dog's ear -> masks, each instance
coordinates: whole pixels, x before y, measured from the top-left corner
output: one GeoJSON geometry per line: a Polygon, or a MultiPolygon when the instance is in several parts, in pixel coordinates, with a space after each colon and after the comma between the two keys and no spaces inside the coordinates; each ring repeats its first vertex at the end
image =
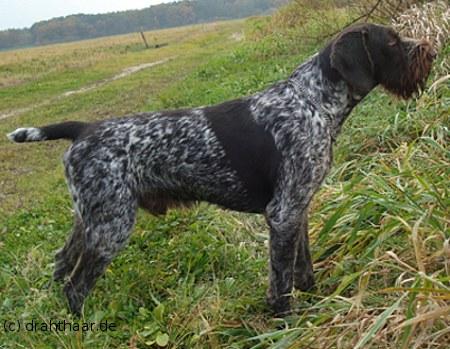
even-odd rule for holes
{"type": "Polygon", "coordinates": [[[339,35],[332,44],[330,56],[331,67],[338,71],[346,82],[353,88],[356,93],[363,95],[367,94],[376,84],[374,73],[374,64],[368,47],[369,35],[369,29],[361,25],[361,27],[346,31],[339,35]]]}

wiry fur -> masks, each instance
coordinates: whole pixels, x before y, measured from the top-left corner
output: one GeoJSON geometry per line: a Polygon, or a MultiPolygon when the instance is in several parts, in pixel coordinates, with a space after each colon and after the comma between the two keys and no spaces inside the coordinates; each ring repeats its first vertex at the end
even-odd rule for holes
{"type": "Polygon", "coordinates": [[[127,241],[133,226],[137,207],[141,206],[155,214],[163,214],[170,206],[197,201],[206,201],[235,210],[265,214],[270,230],[270,281],[268,301],[278,315],[289,310],[289,295],[293,286],[303,290],[311,288],[314,281],[307,232],[307,212],[309,204],[331,166],[333,142],[346,118],[357,103],[378,84],[403,97],[408,97],[424,83],[435,54],[428,43],[402,40],[389,28],[373,25],[359,25],[346,30],[320,52],[303,63],[288,79],[252,96],[210,107],[155,113],[146,113],[89,124],[71,122],[39,128],[19,129],[8,136],[16,142],[63,138],[75,140],[64,156],[67,181],[75,206],[75,227],[65,246],[56,255],[55,279],[68,278],[65,288],[71,311],[79,313],[86,297],[96,280],[127,241]]]}

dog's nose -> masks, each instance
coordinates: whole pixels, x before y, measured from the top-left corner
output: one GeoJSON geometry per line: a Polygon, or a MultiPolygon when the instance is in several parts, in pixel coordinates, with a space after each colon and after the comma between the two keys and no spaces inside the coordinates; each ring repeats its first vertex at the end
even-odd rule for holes
{"type": "Polygon", "coordinates": [[[429,47],[428,45],[427,53],[430,58],[434,60],[437,56],[437,51],[430,45],[429,47]]]}
{"type": "Polygon", "coordinates": [[[426,57],[430,60],[434,60],[437,56],[437,52],[435,48],[433,46],[428,40],[424,38],[420,39],[405,38],[404,41],[408,48],[407,49],[410,53],[417,52],[417,51],[425,53],[426,57]]]}
{"type": "Polygon", "coordinates": [[[436,50],[435,50],[432,48],[431,48],[428,53],[431,59],[432,57],[433,61],[437,56],[437,54],[436,50]]]}
{"type": "Polygon", "coordinates": [[[420,43],[420,48],[425,51],[428,57],[433,60],[436,58],[437,54],[436,50],[433,47],[433,46],[427,41],[420,43]]]}
{"type": "Polygon", "coordinates": [[[422,39],[417,41],[417,47],[420,49],[422,49],[427,53],[428,57],[432,59],[433,61],[437,56],[437,52],[429,41],[425,39],[422,39]]]}

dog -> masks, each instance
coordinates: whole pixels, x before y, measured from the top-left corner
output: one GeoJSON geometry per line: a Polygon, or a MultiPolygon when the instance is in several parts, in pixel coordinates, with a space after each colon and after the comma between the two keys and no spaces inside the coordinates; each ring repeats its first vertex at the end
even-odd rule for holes
{"type": "Polygon", "coordinates": [[[141,207],[154,214],[164,214],[170,207],[205,201],[236,211],[264,214],[270,229],[270,273],[267,300],[276,316],[289,313],[292,288],[308,291],[314,284],[313,267],[309,250],[308,233],[308,206],[331,166],[333,144],[344,122],[354,107],[378,84],[397,97],[407,99],[424,87],[437,53],[428,41],[402,38],[389,27],[368,23],[354,25],[345,29],[320,51],[298,67],[289,78],[253,95],[211,106],[180,110],[143,113],[96,122],[65,122],[42,127],[19,128],[7,136],[13,142],[25,142],[67,139],[73,142],[64,155],[65,174],[74,205],[75,221],[73,231],[63,247],[56,253],[54,279],[61,281],[67,279],[64,288],[71,312],[79,315],[85,299],[99,277],[126,243],[133,227],[137,208],[141,207]]]}

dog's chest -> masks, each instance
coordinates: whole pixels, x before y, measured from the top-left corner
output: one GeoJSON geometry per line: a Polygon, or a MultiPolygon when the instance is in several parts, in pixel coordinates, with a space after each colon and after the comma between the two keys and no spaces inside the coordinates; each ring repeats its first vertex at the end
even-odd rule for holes
{"type": "Polygon", "coordinates": [[[328,173],[331,167],[332,161],[332,143],[330,133],[323,134],[323,138],[318,138],[313,144],[311,148],[311,161],[313,165],[312,173],[312,177],[313,181],[317,186],[321,184],[325,177],[328,173]]]}
{"type": "Polygon", "coordinates": [[[332,161],[332,138],[327,123],[317,112],[313,112],[312,117],[306,121],[307,127],[301,131],[294,129],[290,132],[299,133],[289,137],[297,139],[297,145],[290,148],[289,161],[294,161],[295,171],[300,180],[303,180],[304,173],[310,175],[309,181],[311,186],[317,188],[322,182],[330,169],[332,161]]]}

